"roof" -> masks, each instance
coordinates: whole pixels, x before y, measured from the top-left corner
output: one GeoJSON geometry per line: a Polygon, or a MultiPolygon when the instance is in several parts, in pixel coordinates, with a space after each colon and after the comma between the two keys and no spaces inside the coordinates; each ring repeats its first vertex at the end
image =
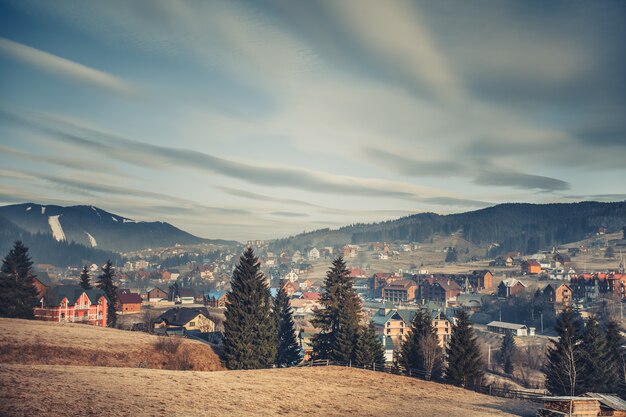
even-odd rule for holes
{"type": "Polygon", "coordinates": [[[155,290],[161,291],[162,292],[166,294],[167,294],[167,291],[164,290],[158,287],[154,287],[152,288],[148,290],[147,289],[147,293],[151,292],[155,290]]]}
{"type": "Polygon", "coordinates": [[[136,293],[132,293],[129,289],[119,289],[117,293],[118,301],[121,304],[141,304],[143,300],[142,300],[140,295],[136,293]]]}
{"type": "Polygon", "coordinates": [[[513,330],[519,330],[517,329],[527,328],[527,326],[522,324],[510,323],[498,321],[493,321],[487,324],[488,327],[495,327],[513,330]]]}
{"type": "Polygon", "coordinates": [[[503,284],[507,287],[512,287],[519,283],[523,286],[526,287],[526,285],[522,282],[519,280],[515,278],[508,278],[502,280],[502,284],[503,284]]]}
{"type": "Polygon", "coordinates": [[[177,307],[168,310],[162,314],[157,318],[157,322],[158,321],[164,320],[168,325],[179,326],[184,326],[190,321],[194,319],[201,314],[208,318],[205,312],[205,309],[193,308],[177,307]]]}
{"type": "Polygon", "coordinates": [[[447,291],[456,290],[461,290],[461,288],[455,281],[449,280],[437,280],[433,285],[437,284],[447,291]]]}
{"type": "Polygon", "coordinates": [[[196,295],[196,293],[194,289],[192,288],[179,288],[178,291],[178,296],[181,297],[195,297],[196,295]]]}
{"type": "Polygon", "coordinates": [[[321,294],[318,292],[304,292],[303,294],[303,298],[306,300],[313,300],[315,301],[320,300],[321,294]]]}
{"type": "Polygon", "coordinates": [[[50,287],[52,284],[48,272],[38,271],[36,273],[35,279],[36,279],[42,284],[47,287],[50,287]]]}
{"type": "Polygon", "coordinates": [[[608,394],[590,392],[583,394],[583,397],[589,397],[598,400],[602,405],[617,411],[626,411],[626,402],[617,396],[608,394]]]}
{"type": "Polygon", "coordinates": [[[415,286],[416,288],[417,284],[414,281],[410,280],[399,280],[391,283],[385,287],[383,287],[384,290],[391,289],[400,289],[407,290],[411,287],[415,286]]]}
{"type": "Polygon", "coordinates": [[[102,290],[94,288],[86,290],[77,285],[62,285],[53,288],[46,293],[45,298],[45,304],[50,307],[55,306],[59,306],[64,297],[68,299],[70,305],[74,305],[75,301],[80,297],[84,291],[91,302],[94,304],[103,296],[108,299],[102,290]]]}
{"type": "Polygon", "coordinates": [[[215,291],[211,291],[205,294],[205,297],[208,299],[213,299],[218,300],[227,294],[227,292],[226,291],[216,290],[215,291]]]}

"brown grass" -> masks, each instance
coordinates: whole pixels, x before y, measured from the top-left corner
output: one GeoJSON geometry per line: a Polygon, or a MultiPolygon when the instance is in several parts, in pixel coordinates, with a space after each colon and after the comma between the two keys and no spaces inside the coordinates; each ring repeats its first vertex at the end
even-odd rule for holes
{"type": "Polygon", "coordinates": [[[218,357],[210,347],[202,343],[185,339],[166,338],[139,332],[131,332],[78,324],[56,323],[0,318],[0,363],[35,365],[39,364],[52,365],[69,365],[115,367],[134,367],[158,369],[212,371],[223,369],[218,357]],[[160,344],[169,345],[163,349],[160,344]]]}
{"type": "Polygon", "coordinates": [[[184,372],[142,369],[13,365],[0,365],[0,415],[25,416],[54,415],[68,415],[73,405],[81,404],[80,414],[84,416],[96,415],[161,416],[343,416],[437,416],[460,417],[533,415],[538,406],[529,403],[490,397],[453,387],[404,377],[354,369],[333,367],[277,369],[256,371],[184,372]]]}

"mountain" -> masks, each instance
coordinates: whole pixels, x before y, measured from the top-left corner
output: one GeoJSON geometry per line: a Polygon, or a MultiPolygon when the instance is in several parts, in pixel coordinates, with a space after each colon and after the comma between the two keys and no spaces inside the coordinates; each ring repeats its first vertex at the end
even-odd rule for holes
{"type": "Polygon", "coordinates": [[[226,241],[211,241],[197,237],[164,222],[142,222],[129,219],[92,206],[77,206],[65,207],[54,205],[43,205],[31,203],[27,203],[0,207],[0,216],[19,228],[32,234],[47,234],[59,242],[74,242],[89,248],[94,248],[118,252],[122,252],[157,247],[173,246],[177,244],[193,244],[205,242],[222,243],[230,243],[226,241]]]}
{"type": "Polygon", "coordinates": [[[569,242],[581,240],[596,232],[601,224],[611,231],[619,230],[626,225],[626,201],[609,203],[591,202],[547,204],[509,203],[465,213],[445,215],[430,213],[417,214],[390,221],[371,224],[357,224],[343,227],[335,230],[323,229],[273,241],[270,246],[275,251],[286,249],[297,249],[301,250],[315,246],[340,245],[348,243],[356,244],[380,241],[418,242],[427,240],[433,235],[447,235],[460,232],[465,239],[475,244],[485,246],[497,243],[491,254],[517,250],[527,253],[569,242]]]}

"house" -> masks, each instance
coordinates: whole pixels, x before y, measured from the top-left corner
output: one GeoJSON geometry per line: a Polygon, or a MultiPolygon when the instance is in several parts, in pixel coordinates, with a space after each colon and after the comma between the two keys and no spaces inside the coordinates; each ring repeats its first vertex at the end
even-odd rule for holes
{"type": "Polygon", "coordinates": [[[367,275],[366,271],[361,268],[355,267],[353,268],[349,268],[350,276],[350,277],[357,278],[363,278],[367,277],[367,275]]]}
{"type": "Polygon", "coordinates": [[[39,306],[34,309],[35,318],[44,321],[85,323],[86,324],[105,327],[107,324],[107,316],[108,300],[103,291],[98,289],[83,290],[79,285],[62,285],[49,290],[41,300],[39,306]]]}
{"type": "Polygon", "coordinates": [[[141,311],[141,306],[143,301],[140,295],[136,293],[132,293],[129,289],[118,289],[117,294],[116,310],[122,314],[127,313],[136,313],[141,311]]]}
{"type": "Polygon", "coordinates": [[[285,283],[284,287],[283,287],[288,297],[289,297],[293,296],[296,292],[300,291],[300,287],[298,283],[289,281],[285,283]]]}
{"type": "Polygon", "coordinates": [[[445,304],[449,301],[454,301],[461,292],[461,287],[454,281],[447,279],[434,279],[430,278],[423,281],[420,287],[420,296],[423,302],[434,302],[442,304],[445,304]]]}
{"type": "Polygon", "coordinates": [[[285,279],[290,282],[297,282],[299,277],[296,271],[292,269],[289,273],[285,275],[285,279]]]}
{"type": "Polygon", "coordinates": [[[156,334],[167,334],[168,332],[197,333],[206,333],[215,331],[215,324],[208,316],[206,309],[202,308],[175,307],[168,310],[159,316],[154,323],[154,329],[156,334]]]}
{"type": "Polygon", "coordinates": [[[382,297],[385,302],[398,303],[411,303],[416,300],[417,284],[411,280],[399,280],[391,283],[382,288],[382,297]]]}
{"type": "MultiPolygon", "coordinates": [[[[377,335],[391,338],[395,346],[399,347],[401,343],[410,331],[411,323],[416,314],[416,310],[402,309],[391,309],[381,308],[372,319],[375,331],[377,335]]],[[[433,319],[433,327],[435,328],[440,346],[444,347],[450,337],[452,326],[449,320],[438,311],[431,312],[433,319]]]]}
{"type": "Polygon", "coordinates": [[[565,254],[562,254],[557,252],[553,257],[553,263],[554,267],[564,267],[571,263],[571,259],[569,255],[565,254]]]}
{"type": "Polygon", "coordinates": [[[49,290],[52,285],[50,278],[47,272],[37,272],[37,275],[33,279],[33,284],[36,288],[38,299],[40,299],[45,296],[46,292],[49,290]]]}
{"type": "MultiPolygon", "coordinates": [[[[472,272],[473,278],[474,276],[475,283],[474,287],[479,290],[490,290],[493,286],[493,274],[488,270],[477,270],[472,272]]],[[[474,282],[471,283],[474,284],[474,282]]]]}
{"type": "Polygon", "coordinates": [[[302,299],[312,301],[319,301],[321,297],[321,293],[317,292],[304,292],[302,296],[302,299]]]}
{"type": "Polygon", "coordinates": [[[147,291],[147,300],[151,302],[158,302],[163,300],[167,300],[168,296],[168,293],[158,287],[155,287],[147,291]]]}
{"type": "Polygon", "coordinates": [[[211,291],[205,294],[205,303],[212,307],[221,308],[225,308],[227,299],[227,291],[221,291],[215,290],[217,291],[211,291]]]}
{"type": "Polygon", "coordinates": [[[312,260],[319,259],[320,257],[320,253],[318,249],[316,248],[312,248],[308,253],[308,258],[312,260]]]}
{"type": "Polygon", "coordinates": [[[468,312],[474,313],[475,312],[480,312],[483,304],[483,296],[480,294],[464,294],[462,293],[457,296],[456,302],[454,302],[454,306],[457,306],[468,312]]]}
{"type": "Polygon", "coordinates": [[[502,280],[498,287],[498,297],[507,298],[514,297],[524,292],[526,288],[526,285],[520,281],[514,278],[509,278],[502,280]]]}
{"type": "Polygon", "coordinates": [[[616,395],[595,393],[586,393],[581,396],[564,396],[544,397],[540,398],[544,401],[543,407],[537,411],[537,416],[542,417],[565,416],[581,417],[602,416],[615,416],[626,417],[626,402],[616,395]]]}
{"type": "Polygon", "coordinates": [[[571,304],[573,297],[573,292],[570,286],[564,283],[557,286],[556,284],[548,284],[542,291],[544,296],[548,302],[556,304],[562,306],[568,306],[571,304]]]}
{"type": "Polygon", "coordinates": [[[357,256],[359,248],[357,245],[345,245],[342,249],[342,253],[344,258],[353,258],[357,256]]]}
{"type": "Polygon", "coordinates": [[[532,275],[541,273],[541,269],[542,269],[541,265],[538,261],[534,260],[528,260],[521,263],[521,270],[522,274],[532,275]]]}
{"type": "Polygon", "coordinates": [[[383,260],[387,260],[388,258],[388,257],[387,253],[383,252],[377,252],[371,255],[373,259],[383,260]]]}
{"type": "Polygon", "coordinates": [[[511,333],[515,336],[521,337],[524,336],[535,336],[535,328],[532,327],[528,328],[527,326],[520,324],[510,323],[498,321],[493,321],[487,324],[487,330],[496,333],[504,334],[511,333]]]}

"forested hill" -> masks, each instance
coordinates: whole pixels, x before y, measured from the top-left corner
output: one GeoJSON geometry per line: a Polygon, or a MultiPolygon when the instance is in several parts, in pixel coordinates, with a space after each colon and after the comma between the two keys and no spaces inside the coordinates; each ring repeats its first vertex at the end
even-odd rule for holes
{"type": "Polygon", "coordinates": [[[434,235],[447,235],[461,231],[464,238],[478,245],[499,244],[498,252],[518,250],[526,253],[568,242],[580,240],[596,232],[601,224],[611,231],[619,230],[626,225],[626,201],[609,203],[590,202],[547,204],[507,203],[475,211],[457,214],[441,215],[430,213],[417,214],[395,220],[371,224],[357,224],[344,227],[336,230],[324,229],[298,235],[272,242],[271,246],[274,251],[292,248],[302,250],[310,247],[329,246],[349,243],[356,244],[380,241],[422,242],[434,235]]]}

